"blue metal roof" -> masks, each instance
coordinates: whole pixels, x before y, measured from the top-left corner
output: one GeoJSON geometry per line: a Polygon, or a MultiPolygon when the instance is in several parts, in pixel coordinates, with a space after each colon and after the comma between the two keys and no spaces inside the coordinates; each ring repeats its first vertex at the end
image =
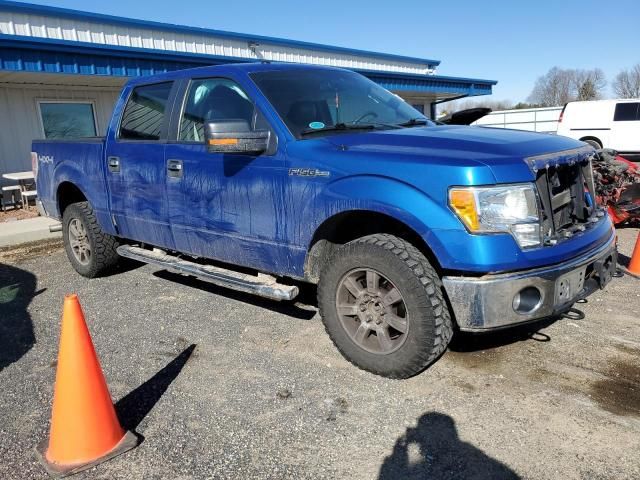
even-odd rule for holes
{"type": "MultiPolygon", "coordinates": [[[[242,58],[166,51],[141,48],[126,47],[61,40],[56,40],[0,34],[0,70],[41,73],[60,73],[82,75],[98,75],[131,77],[153,75],[187,68],[234,63],[247,63],[247,58],[242,58]]],[[[443,93],[470,96],[491,94],[496,81],[431,75],[408,74],[365,70],[356,70],[389,90],[432,94],[443,93]]],[[[302,68],[304,64],[296,64],[302,68]]]]}
{"type": "Polygon", "coordinates": [[[365,70],[356,70],[387,89],[394,91],[408,91],[424,93],[454,93],[460,96],[467,96],[492,95],[492,86],[497,84],[497,80],[486,80],[469,78],[433,75],[402,74],[394,72],[384,72],[365,70]]]}
{"type": "Polygon", "coordinates": [[[115,24],[137,28],[147,28],[192,34],[200,34],[213,35],[225,38],[250,42],[265,42],[286,47],[310,49],[336,53],[381,58],[392,60],[423,64],[432,68],[440,64],[439,60],[428,59],[362,50],[273,37],[238,33],[198,27],[194,27],[121,17],[62,8],[10,1],[0,0],[0,8],[4,10],[35,15],[50,15],[68,18],[75,20],[115,24]]]}
{"type": "Polygon", "coordinates": [[[48,73],[71,73],[97,75],[130,76],[146,75],[205,65],[247,62],[246,58],[166,51],[143,48],[127,47],[72,41],[47,39],[0,34],[0,70],[28,71],[48,73]],[[123,65],[129,65],[123,70],[123,65]]]}

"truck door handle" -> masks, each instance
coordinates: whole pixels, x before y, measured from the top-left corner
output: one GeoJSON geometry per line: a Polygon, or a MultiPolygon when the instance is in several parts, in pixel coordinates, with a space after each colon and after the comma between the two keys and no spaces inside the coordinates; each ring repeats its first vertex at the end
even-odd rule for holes
{"type": "Polygon", "coordinates": [[[169,177],[182,177],[183,173],[183,164],[182,160],[173,159],[169,159],[167,163],[167,169],[169,177]]]}
{"type": "Polygon", "coordinates": [[[120,171],[120,161],[119,157],[115,156],[109,156],[108,159],[108,168],[110,172],[115,173],[119,173],[120,171]]]}

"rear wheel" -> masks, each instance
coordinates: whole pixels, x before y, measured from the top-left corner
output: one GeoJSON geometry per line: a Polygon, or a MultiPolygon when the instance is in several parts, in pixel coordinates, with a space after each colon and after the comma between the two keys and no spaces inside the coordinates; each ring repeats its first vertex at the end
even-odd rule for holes
{"type": "Polygon", "coordinates": [[[326,330],[343,356],[359,368],[390,378],[406,378],[421,372],[444,352],[452,336],[452,321],[442,293],[442,285],[436,272],[422,253],[409,243],[395,236],[384,234],[375,234],[358,239],[341,247],[321,273],[318,291],[319,307],[326,330]]]}
{"type": "Polygon", "coordinates": [[[581,140],[598,150],[602,149],[602,145],[600,142],[595,139],[584,139],[586,140],[581,140]]]}
{"type": "Polygon", "coordinates": [[[97,221],[89,203],[85,201],[71,204],[64,210],[62,223],[63,229],[63,237],[65,248],[69,261],[78,273],[89,278],[94,278],[106,272],[115,266],[120,258],[116,251],[118,242],[116,238],[103,232],[97,221]]]}

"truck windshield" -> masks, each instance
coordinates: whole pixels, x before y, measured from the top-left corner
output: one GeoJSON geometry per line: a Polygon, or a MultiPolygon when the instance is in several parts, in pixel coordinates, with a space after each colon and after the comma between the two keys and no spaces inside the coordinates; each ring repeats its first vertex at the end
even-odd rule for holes
{"type": "Polygon", "coordinates": [[[422,114],[400,98],[362,75],[348,71],[323,69],[293,70],[283,71],[252,72],[251,77],[296,138],[303,138],[347,132],[368,131],[375,129],[402,128],[427,125],[431,126],[435,125],[422,114]]]}

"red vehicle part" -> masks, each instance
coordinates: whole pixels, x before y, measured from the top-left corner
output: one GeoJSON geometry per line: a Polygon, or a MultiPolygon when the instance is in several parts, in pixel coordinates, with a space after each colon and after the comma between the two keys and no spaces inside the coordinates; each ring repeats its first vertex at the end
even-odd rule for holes
{"type": "Polygon", "coordinates": [[[616,226],[625,222],[640,222],[640,169],[637,164],[622,157],[612,150],[600,150],[594,160],[593,165],[594,181],[595,185],[597,202],[607,207],[610,216],[616,226]]]}

